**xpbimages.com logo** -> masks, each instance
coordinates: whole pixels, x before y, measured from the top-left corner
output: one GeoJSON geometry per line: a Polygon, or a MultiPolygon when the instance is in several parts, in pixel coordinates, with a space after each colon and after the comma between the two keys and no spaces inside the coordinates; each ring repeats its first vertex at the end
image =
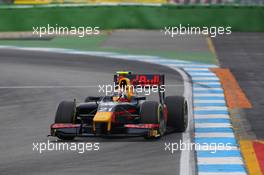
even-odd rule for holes
{"type": "Polygon", "coordinates": [[[76,152],[82,154],[86,152],[95,151],[99,151],[100,149],[100,143],[79,142],[50,142],[49,140],[46,142],[33,142],[32,146],[32,150],[41,154],[45,152],[60,151],[69,151],[76,152]]]}
{"type": "Polygon", "coordinates": [[[99,35],[100,33],[100,28],[95,26],[96,27],[88,26],[77,26],[79,27],[73,26],[60,26],[57,24],[53,25],[47,24],[47,26],[34,26],[32,27],[33,31],[33,35],[36,35],[40,37],[40,38],[47,35],[75,35],[79,37],[83,37],[87,35],[99,35]]]}
{"type": "Polygon", "coordinates": [[[176,37],[180,35],[207,35],[214,38],[215,37],[223,35],[229,35],[233,32],[231,31],[232,27],[231,26],[227,26],[225,27],[221,26],[215,27],[217,26],[209,26],[211,27],[205,26],[201,27],[197,26],[190,26],[189,24],[185,25],[180,24],[179,26],[167,26],[163,28],[165,29],[161,31],[166,35],[172,37],[176,37]]]}
{"type": "Polygon", "coordinates": [[[135,92],[133,93],[140,94],[147,95],[147,96],[152,94],[153,93],[164,93],[165,91],[165,85],[130,85],[126,85],[126,88],[123,88],[119,86],[120,85],[114,83],[112,86],[111,84],[105,85],[98,85],[98,92],[106,95],[110,95],[114,93],[117,93],[121,91],[124,93],[135,92]]]}
{"type": "Polygon", "coordinates": [[[232,143],[191,143],[193,142],[189,143],[182,142],[181,140],[178,142],[165,142],[164,145],[164,150],[167,152],[171,152],[169,153],[173,154],[178,151],[186,151],[184,150],[190,151],[194,150],[195,151],[210,151],[211,153],[215,153],[218,151],[227,150],[227,151],[232,149],[232,143]]]}

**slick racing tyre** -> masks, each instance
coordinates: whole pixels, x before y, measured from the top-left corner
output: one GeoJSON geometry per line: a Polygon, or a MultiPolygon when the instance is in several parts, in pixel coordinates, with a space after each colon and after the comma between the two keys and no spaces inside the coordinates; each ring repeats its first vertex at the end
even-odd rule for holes
{"type": "MultiPolygon", "coordinates": [[[[56,114],[55,119],[55,123],[74,123],[75,106],[75,102],[69,101],[62,101],[59,105],[56,114]]],[[[57,137],[63,140],[72,140],[75,138],[72,136],[66,136],[58,135],[57,137]]]]}
{"type": "Polygon", "coordinates": [[[168,113],[168,117],[167,126],[172,127],[178,132],[183,132],[186,130],[188,123],[188,107],[184,97],[180,96],[167,96],[165,99],[165,103],[167,107],[168,113]]]}
{"type": "Polygon", "coordinates": [[[161,106],[158,102],[152,101],[144,101],[146,102],[142,103],[140,113],[141,119],[141,123],[144,124],[159,124],[158,137],[148,136],[145,137],[145,139],[151,139],[158,138],[164,135],[166,131],[166,124],[163,115],[163,110],[161,106]]]}

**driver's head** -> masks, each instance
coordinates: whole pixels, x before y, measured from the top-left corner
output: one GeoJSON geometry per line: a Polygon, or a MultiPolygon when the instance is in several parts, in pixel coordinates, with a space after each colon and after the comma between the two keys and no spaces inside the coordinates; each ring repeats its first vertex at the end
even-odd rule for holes
{"type": "Polygon", "coordinates": [[[122,89],[123,93],[125,90],[126,92],[127,82],[124,80],[123,79],[120,83],[120,87],[119,87],[121,91],[122,89]]]}
{"type": "Polygon", "coordinates": [[[129,101],[127,93],[128,93],[127,90],[127,82],[125,80],[121,80],[120,84],[119,85],[118,93],[114,95],[113,100],[113,101],[122,102],[127,102],[129,101]]]}

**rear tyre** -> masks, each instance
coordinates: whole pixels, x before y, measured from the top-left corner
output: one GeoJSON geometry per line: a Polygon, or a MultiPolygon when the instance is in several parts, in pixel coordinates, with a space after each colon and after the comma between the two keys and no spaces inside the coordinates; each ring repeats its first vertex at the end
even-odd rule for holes
{"type": "MultiPolygon", "coordinates": [[[[55,123],[74,123],[75,119],[74,120],[75,108],[75,102],[69,101],[63,101],[59,104],[55,117],[55,123]]],[[[66,140],[73,140],[74,138],[74,136],[65,136],[59,135],[57,136],[59,139],[66,140]]]]}
{"type": "Polygon", "coordinates": [[[180,96],[167,96],[165,99],[165,103],[167,107],[168,113],[168,118],[167,125],[174,128],[176,132],[183,132],[186,130],[188,123],[188,107],[184,97],[180,96]]]}
{"type": "Polygon", "coordinates": [[[142,103],[140,113],[141,119],[141,123],[146,124],[159,124],[159,129],[158,131],[159,137],[147,136],[146,135],[145,139],[153,139],[158,138],[162,136],[163,136],[166,131],[166,124],[163,115],[163,110],[161,106],[158,102],[152,101],[144,101],[146,102],[142,103]]]}

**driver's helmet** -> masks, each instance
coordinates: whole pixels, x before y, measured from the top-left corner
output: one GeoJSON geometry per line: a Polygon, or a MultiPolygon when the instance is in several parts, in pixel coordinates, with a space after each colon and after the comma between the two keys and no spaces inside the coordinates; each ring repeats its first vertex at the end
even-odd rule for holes
{"type": "Polygon", "coordinates": [[[119,85],[118,93],[114,94],[113,99],[113,101],[120,102],[130,102],[129,94],[127,93],[129,93],[127,87],[127,82],[124,80],[122,80],[119,85]]]}

